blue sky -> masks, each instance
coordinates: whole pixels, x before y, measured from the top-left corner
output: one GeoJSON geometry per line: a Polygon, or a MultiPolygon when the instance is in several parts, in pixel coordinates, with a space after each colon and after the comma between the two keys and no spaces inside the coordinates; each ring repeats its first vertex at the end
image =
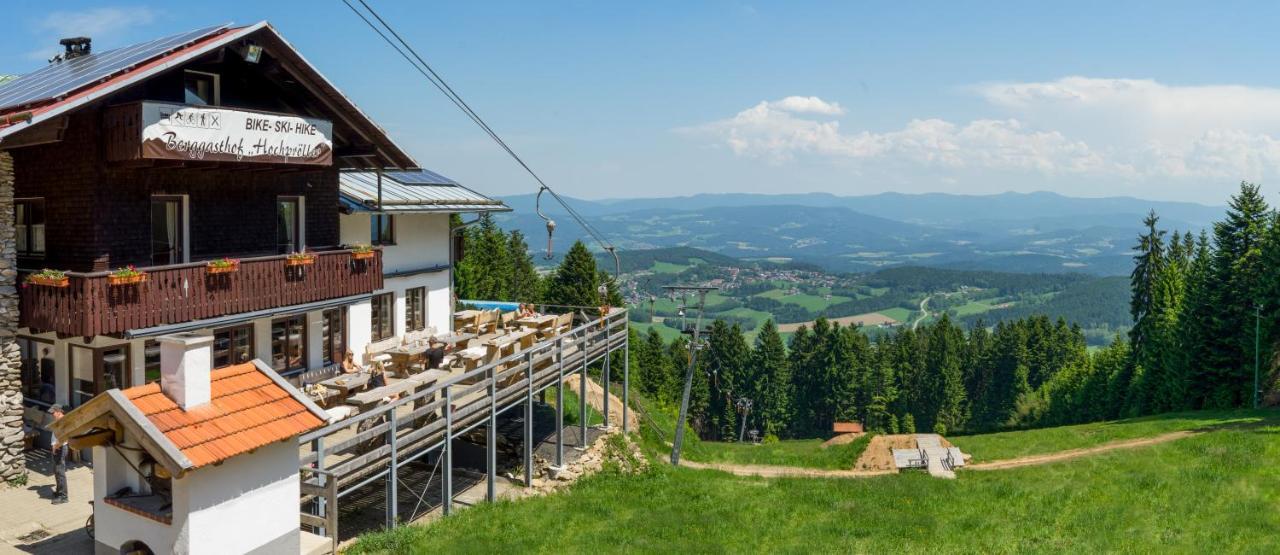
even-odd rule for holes
{"type": "MultiPolygon", "coordinates": [[[[1241,179],[1270,183],[1280,172],[1280,73],[1273,70],[1280,48],[1272,37],[1280,8],[1273,3],[983,3],[978,7],[941,3],[799,3],[732,2],[562,3],[372,2],[559,192],[587,198],[683,195],[698,192],[990,192],[1049,190],[1076,196],[1123,195],[1221,204],[1241,179]]],[[[220,22],[268,20],[426,166],[490,194],[533,192],[536,186],[497,147],[372,34],[339,0],[296,2],[226,1],[209,3],[11,2],[0,44],[0,73],[22,73],[41,66],[62,35],[89,34],[100,50],[220,22]]]]}

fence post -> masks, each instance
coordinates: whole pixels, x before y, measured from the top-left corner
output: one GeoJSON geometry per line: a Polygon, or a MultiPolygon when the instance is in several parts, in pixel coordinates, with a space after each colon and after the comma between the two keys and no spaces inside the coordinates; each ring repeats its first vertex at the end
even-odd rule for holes
{"type": "Polygon", "coordinates": [[[608,316],[604,316],[603,323],[605,327],[605,341],[604,358],[602,374],[602,409],[603,427],[607,429],[610,425],[610,416],[609,412],[610,402],[609,386],[610,382],[611,362],[611,356],[612,350],[611,341],[611,322],[612,318],[608,316]]]}
{"type": "Polygon", "coordinates": [[[564,405],[564,366],[563,337],[557,339],[558,361],[558,371],[556,401],[556,446],[555,463],[558,469],[563,467],[564,461],[563,449],[564,449],[563,435],[564,423],[563,413],[564,405]]]}
{"type": "Polygon", "coordinates": [[[622,423],[624,435],[629,433],[629,364],[629,332],[624,344],[624,356],[623,360],[624,364],[623,392],[622,423]]]}
{"type": "MultiPolygon", "coordinates": [[[[324,470],[324,436],[320,436],[312,441],[313,450],[317,456],[315,468],[319,470],[324,470]]],[[[324,496],[320,496],[315,500],[318,516],[327,517],[330,509],[327,505],[327,501],[324,496]]],[[[317,477],[325,481],[327,486],[329,480],[336,480],[336,477],[317,473],[317,477]]],[[[322,528],[318,531],[320,535],[327,535],[332,531],[322,528]]],[[[336,530],[332,532],[336,535],[336,530]]]]}
{"type": "Polygon", "coordinates": [[[390,446],[390,462],[388,470],[387,487],[387,528],[394,528],[398,520],[397,494],[398,485],[397,466],[398,450],[397,437],[397,425],[394,408],[388,411],[389,421],[388,439],[390,446]]]}
{"type": "Polygon", "coordinates": [[[450,387],[445,387],[445,421],[443,446],[445,458],[442,479],[442,510],[446,516],[450,514],[452,509],[452,464],[453,450],[451,445],[452,437],[453,410],[452,403],[452,393],[450,387]]]}
{"type": "Polygon", "coordinates": [[[490,413],[488,429],[486,436],[486,457],[487,483],[486,500],[493,503],[496,499],[496,427],[497,423],[496,412],[496,375],[494,367],[490,367],[487,372],[487,378],[489,382],[488,390],[490,399],[490,413]]]}
{"type": "Polygon", "coordinates": [[[587,446],[587,429],[588,425],[587,396],[588,382],[587,378],[588,368],[588,356],[589,326],[583,330],[583,339],[581,343],[580,350],[582,354],[582,363],[580,377],[580,390],[579,394],[580,402],[580,410],[579,414],[580,426],[580,438],[578,450],[585,450],[587,446]]]}
{"type": "Polygon", "coordinates": [[[524,478],[526,487],[532,487],[532,471],[533,461],[532,453],[533,431],[533,392],[534,388],[533,351],[529,350],[526,356],[526,368],[527,384],[524,429],[524,478]]]}

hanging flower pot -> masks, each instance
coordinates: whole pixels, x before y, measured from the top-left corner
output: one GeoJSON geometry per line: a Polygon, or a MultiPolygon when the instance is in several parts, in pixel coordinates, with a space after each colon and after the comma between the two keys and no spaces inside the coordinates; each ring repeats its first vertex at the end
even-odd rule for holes
{"type": "Polygon", "coordinates": [[[138,284],[147,281],[148,274],[138,270],[132,265],[126,267],[120,268],[110,274],[108,277],[109,284],[114,286],[138,284]]]}
{"type": "Polygon", "coordinates": [[[69,286],[69,279],[63,271],[50,269],[46,268],[36,273],[31,274],[25,279],[24,284],[29,285],[35,285],[49,287],[64,288],[69,286]]]}
{"type": "Polygon", "coordinates": [[[305,252],[298,252],[287,255],[286,262],[287,266],[302,266],[315,264],[315,255],[305,252]]]}
{"type": "Polygon", "coordinates": [[[238,259],[222,258],[223,259],[213,260],[208,262],[206,268],[207,274],[219,274],[235,272],[239,270],[240,262],[238,259]]]}
{"type": "Polygon", "coordinates": [[[362,244],[351,247],[352,258],[355,260],[365,260],[373,258],[375,254],[373,247],[369,245],[362,244]]]}

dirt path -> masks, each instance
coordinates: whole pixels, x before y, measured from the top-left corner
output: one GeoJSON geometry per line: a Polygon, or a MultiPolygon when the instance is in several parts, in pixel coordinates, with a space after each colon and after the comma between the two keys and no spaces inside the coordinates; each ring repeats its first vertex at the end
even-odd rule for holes
{"type": "MultiPolygon", "coordinates": [[[[587,379],[588,389],[587,402],[590,407],[597,412],[603,412],[603,388],[593,379],[587,379]]],[[[620,426],[622,421],[622,412],[623,402],[615,395],[610,392],[610,423],[615,426],[620,426]]],[[[639,422],[635,411],[628,411],[629,430],[638,430],[639,422]]],[[[576,394],[579,394],[580,379],[565,379],[565,385],[576,394]]]]}
{"type": "Polygon", "coordinates": [[[1051,463],[1079,458],[1109,451],[1134,448],[1165,443],[1201,433],[1196,431],[1178,431],[1151,437],[1128,440],[1115,441],[1092,447],[1075,449],[1063,451],[967,465],[965,470],[996,470],[1051,463]]]}
{"type": "Polygon", "coordinates": [[[762,465],[749,465],[725,463],[705,463],[686,460],[682,460],[680,464],[689,468],[718,470],[741,476],[751,476],[771,478],[792,477],[825,478],[862,478],[895,474],[896,471],[837,470],[782,466],[762,465]]]}
{"type": "Polygon", "coordinates": [[[931,296],[927,296],[920,302],[919,308],[921,315],[912,322],[911,327],[912,330],[916,330],[921,322],[930,315],[927,310],[927,303],[931,296]]]}
{"type": "MultiPolygon", "coordinates": [[[[1075,459],[1111,451],[1161,444],[1192,436],[1201,433],[1196,431],[1178,431],[1151,437],[1117,441],[1096,446],[1002,460],[966,465],[964,470],[998,470],[1044,464],[1075,459]]],[[[797,467],[764,465],[749,465],[725,463],[706,463],[682,460],[681,465],[691,468],[717,470],[740,476],[753,476],[770,478],[789,477],[832,478],[863,478],[896,474],[897,470],[869,469],[870,464],[859,464],[860,468],[851,470],[832,470],[797,467]]],[[[884,451],[888,451],[889,445],[898,446],[894,439],[909,436],[876,436],[873,440],[884,438],[884,451]]]]}

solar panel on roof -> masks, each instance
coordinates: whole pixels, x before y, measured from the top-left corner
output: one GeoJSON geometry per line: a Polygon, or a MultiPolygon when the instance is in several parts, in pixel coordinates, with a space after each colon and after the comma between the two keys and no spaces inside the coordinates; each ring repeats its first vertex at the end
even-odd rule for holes
{"type": "Polygon", "coordinates": [[[423,169],[418,170],[386,171],[383,175],[404,184],[411,185],[458,185],[455,181],[429,170],[423,169]]]}
{"type": "Polygon", "coordinates": [[[17,107],[60,97],[143,63],[216,32],[226,29],[229,25],[221,25],[187,32],[146,42],[50,64],[45,67],[8,82],[0,90],[0,110],[17,107]]]}

